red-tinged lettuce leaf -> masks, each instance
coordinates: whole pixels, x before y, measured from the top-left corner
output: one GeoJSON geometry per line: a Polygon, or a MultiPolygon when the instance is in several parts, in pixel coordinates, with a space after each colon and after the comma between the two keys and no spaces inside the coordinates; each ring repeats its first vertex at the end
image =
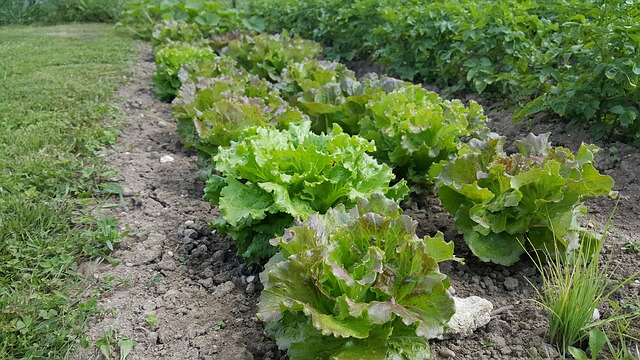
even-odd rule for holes
{"type": "Polygon", "coordinates": [[[156,94],[161,100],[168,101],[172,100],[177,94],[179,89],[182,84],[179,79],[178,75],[181,67],[198,60],[203,59],[207,59],[212,60],[215,56],[212,49],[207,46],[195,46],[190,44],[176,43],[169,43],[155,52],[156,66],[156,70],[153,75],[154,90],[156,94]]]}
{"type": "Polygon", "coordinates": [[[439,261],[454,260],[452,243],[446,243],[440,232],[434,237],[418,238],[415,233],[416,222],[402,214],[397,204],[380,194],[374,194],[370,200],[359,199],[356,206],[348,211],[342,205],[330,210],[324,215],[311,215],[307,221],[288,229],[284,236],[276,240],[282,250],[268,262],[260,276],[264,289],[260,299],[258,317],[265,321],[268,334],[276,339],[279,347],[287,350],[291,359],[353,359],[367,357],[378,359],[419,359],[430,355],[427,339],[440,336],[454,311],[453,299],[448,292],[449,279],[439,271],[439,261]]]}
{"type": "Polygon", "coordinates": [[[459,157],[441,166],[441,171],[438,177],[440,198],[446,210],[454,215],[457,228],[474,254],[482,260],[507,265],[514,264],[527,249],[569,250],[579,246],[577,234],[585,232],[578,224],[578,219],[584,211],[583,201],[610,193],[614,183],[611,177],[599,174],[593,166],[594,155],[599,149],[592,145],[581,145],[576,158],[569,150],[559,147],[551,147],[547,134],[536,136],[532,134],[515,143],[521,152],[507,156],[502,149],[503,139],[496,136],[484,142],[477,141],[462,149],[459,157]]]}

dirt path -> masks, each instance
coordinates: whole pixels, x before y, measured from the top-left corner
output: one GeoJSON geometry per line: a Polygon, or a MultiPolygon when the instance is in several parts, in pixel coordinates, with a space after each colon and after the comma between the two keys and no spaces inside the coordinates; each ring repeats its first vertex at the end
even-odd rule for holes
{"type": "MultiPolygon", "coordinates": [[[[171,118],[171,105],[159,102],[152,93],[150,79],[155,67],[150,48],[144,46],[140,51],[138,62],[131,71],[132,80],[119,93],[127,121],[117,145],[105,155],[106,162],[120,169],[114,180],[123,186],[126,205],[113,210],[121,225],[129,228],[130,234],[113,255],[122,262],[114,267],[106,262],[81,264],[80,272],[92,281],[93,289],[103,292],[99,304],[106,312],[89,324],[89,337],[93,344],[106,332],[116,329],[118,337],[126,336],[138,342],[128,360],[147,359],[253,359],[253,354],[275,356],[275,345],[264,341],[261,324],[255,316],[257,270],[244,265],[226,240],[216,236],[206,224],[214,215],[212,208],[202,197],[202,182],[197,180],[195,158],[183,149],[171,118]]],[[[77,354],[80,359],[105,359],[94,346],[91,351],[77,354]]]]}
{"type": "MultiPolygon", "coordinates": [[[[151,89],[151,78],[154,68],[151,50],[146,46],[141,49],[138,63],[132,70],[132,81],[121,90],[122,108],[127,120],[117,146],[105,155],[106,161],[119,169],[119,175],[113,179],[124,187],[125,208],[115,200],[113,214],[131,232],[113,256],[122,262],[115,266],[104,263],[83,263],[79,269],[92,283],[92,288],[103,293],[99,304],[106,312],[89,324],[89,337],[93,345],[106,331],[115,330],[118,337],[127,336],[138,341],[128,360],[177,359],[270,360],[284,358],[273,342],[265,339],[260,321],[255,317],[257,297],[261,288],[257,278],[258,269],[244,265],[235,255],[235,248],[228,240],[217,235],[206,225],[217,213],[202,197],[203,182],[196,178],[195,156],[183,149],[171,116],[171,104],[158,102],[151,89]]],[[[532,301],[536,294],[527,281],[540,282],[532,262],[523,261],[509,268],[479,262],[473,258],[453,227],[453,221],[432,196],[414,203],[406,212],[418,221],[421,236],[441,229],[447,238],[456,240],[456,255],[466,258],[466,265],[450,264],[442,268],[450,277],[459,297],[478,295],[489,299],[498,310],[488,325],[467,338],[433,342],[434,358],[478,359],[531,359],[534,353],[544,358],[557,358],[557,352],[546,341],[546,315],[532,301]]],[[[622,198],[606,252],[615,252],[613,265],[618,266],[617,273],[627,277],[637,270],[640,254],[620,249],[631,240],[638,240],[640,211],[640,157],[636,149],[617,143],[618,153],[605,157],[600,169],[615,178],[622,198]]],[[[488,112],[493,119],[492,128],[512,139],[533,131],[537,133],[553,130],[552,144],[566,146],[575,151],[582,140],[589,141],[584,134],[565,130],[561,124],[538,122],[530,126],[510,124],[509,115],[502,112],[488,112]]],[[[602,223],[615,203],[609,199],[601,199],[589,205],[598,222],[602,223]]],[[[94,345],[91,350],[75,354],[75,359],[104,359],[94,345]]],[[[625,287],[621,293],[623,297],[638,295],[638,282],[625,287]]]]}

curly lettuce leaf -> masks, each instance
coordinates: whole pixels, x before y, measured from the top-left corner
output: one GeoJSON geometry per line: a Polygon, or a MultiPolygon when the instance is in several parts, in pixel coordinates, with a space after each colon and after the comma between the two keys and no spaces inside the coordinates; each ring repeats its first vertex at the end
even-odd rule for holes
{"type": "Polygon", "coordinates": [[[399,177],[407,179],[415,191],[419,191],[421,187],[432,187],[434,179],[430,172],[433,164],[452,158],[462,146],[464,137],[478,136],[487,120],[480,105],[472,100],[467,108],[458,100],[443,100],[436,94],[415,85],[401,87],[391,92],[375,94],[367,106],[367,116],[361,123],[360,135],[376,142],[377,150],[374,155],[379,160],[391,166],[399,177]]]}
{"type": "MultiPolygon", "coordinates": [[[[220,186],[220,179],[215,178],[207,186],[207,197],[214,204],[220,206],[221,217],[218,223],[220,229],[237,240],[251,241],[243,238],[247,234],[246,230],[260,223],[267,213],[304,219],[316,212],[324,213],[330,208],[339,204],[353,205],[358,197],[368,198],[375,193],[386,193],[395,195],[398,202],[407,195],[408,189],[402,181],[393,186],[388,186],[394,177],[388,166],[379,164],[367,153],[375,149],[374,144],[356,136],[349,136],[336,126],[330,134],[318,135],[310,132],[310,121],[304,121],[297,123],[291,123],[286,131],[270,127],[255,127],[255,133],[231,144],[228,148],[220,148],[214,159],[216,169],[225,180],[226,186],[220,186]],[[259,207],[238,200],[248,191],[252,193],[253,202],[261,198],[259,207]]],[[[258,253],[247,256],[247,261],[256,261],[267,256],[258,253]]]]}
{"type": "Polygon", "coordinates": [[[177,94],[181,86],[181,82],[178,76],[181,67],[200,59],[205,59],[212,60],[215,56],[213,50],[207,46],[195,46],[190,44],[176,43],[171,43],[159,48],[155,51],[156,69],[152,77],[154,85],[154,90],[156,94],[161,100],[168,101],[172,100],[177,94]]]}
{"type": "Polygon", "coordinates": [[[288,230],[284,236],[271,242],[280,244],[281,251],[268,262],[260,277],[265,287],[260,299],[258,316],[265,322],[267,333],[275,338],[279,347],[287,350],[291,359],[357,359],[365,357],[376,359],[411,359],[430,358],[428,339],[439,336],[454,312],[453,300],[447,290],[450,285],[447,277],[439,271],[438,262],[454,259],[453,244],[445,242],[440,232],[434,237],[418,238],[415,234],[416,223],[401,213],[397,204],[380,194],[374,194],[370,200],[359,199],[355,207],[347,211],[342,204],[323,215],[312,215],[307,221],[288,230]]]}
{"type": "Polygon", "coordinates": [[[317,58],[322,49],[320,45],[312,41],[290,36],[285,32],[277,35],[262,34],[254,36],[244,35],[229,43],[225,50],[225,54],[237,60],[239,64],[247,70],[259,76],[272,82],[277,82],[284,69],[289,63],[300,62],[309,59],[317,58]]]}
{"type": "Polygon", "coordinates": [[[454,215],[457,228],[474,254],[483,261],[489,261],[504,265],[510,265],[518,261],[520,256],[529,249],[569,250],[577,246],[577,234],[585,232],[578,225],[578,218],[585,212],[584,201],[600,196],[610,194],[614,183],[611,177],[599,174],[593,165],[595,153],[600,149],[592,145],[583,144],[575,157],[569,150],[559,147],[552,147],[548,140],[549,134],[537,135],[531,134],[524,139],[515,142],[520,152],[507,156],[503,150],[504,138],[495,136],[485,142],[475,141],[461,150],[459,157],[443,165],[438,177],[440,198],[445,209],[454,215]]]}

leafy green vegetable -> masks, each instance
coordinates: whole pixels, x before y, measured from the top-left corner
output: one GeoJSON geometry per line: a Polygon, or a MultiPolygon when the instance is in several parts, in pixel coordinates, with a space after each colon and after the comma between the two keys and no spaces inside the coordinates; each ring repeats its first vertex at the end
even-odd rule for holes
{"type": "Polygon", "coordinates": [[[358,81],[349,76],[343,76],[339,78],[339,82],[330,82],[318,87],[312,87],[290,99],[290,103],[298,108],[309,116],[313,123],[312,130],[316,133],[329,132],[334,124],[339,124],[348,134],[360,134],[360,123],[366,115],[366,105],[371,99],[373,95],[379,92],[390,92],[407,84],[397,79],[385,77],[380,78],[374,74],[369,74],[358,81]]]}
{"type": "Polygon", "coordinates": [[[462,149],[458,158],[441,166],[442,170],[437,179],[440,183],[439,196],[445,209],[454,215],[457,228],[474,254],[482,260],[507,265],[515,263],[526,248],[554,250],[570,250],[579,246],[580,233],[585,232],[578,224],[579,215],[586,212],[584,201],[598,196],[610,194],[614,183],[611,177],[599,174],[593,165],[595,155],[599,149],[594,145],[582,144],[575,157],[569,150],[559,147],[551,148],[547,134],[536,136],[531,134],[524,139],[516,142],[519,152],[508,156],[503,151],[504,138],[496,136],[485,142],[474,140],[462,149]]]}
{"type": "Polygon", "coordinates": [[[181,82],[178,76],[181,67],[199,59],[205,59],[212,60],[215,55],[212,49],[206,46],[196,46],[188,44],[178,43],[169,43],[155,52],[156,64],[156,72],[153,74],[154,90],[157,96],[162,100],[170,100],[175,97],[181,85],[181,82]]]}
{"type": "MultiPolygon", "coordinates": [[[[234,66],[235,62],[231,58],[217,57],[212,61],[206,60],[185,67],[179,76],[183,83],[173,104],[173,114],[178,120],[178,132],[187,148],[194,147],[204,154],[215,154],[219,145],[227,145],[233,138],[226,140],[205,139],[200,137],[199,131],[208,127],[204,119],[217,111],[216,104],[222,100],[228,101],[239,97],[263,99],[264,104],[271,108],[254,109],[265,116],[284,105],[284,101],[279,98],[269,83],[234,66]]],[[[243,124],[250,124],[250,119],[242,120],[238,117],[235,119],[243,124]]],[[[241,117],[242,110],[235,113],[241,117]]],[[[248,115],[251,119],[255,120],[255,116],[248,115]]]]}
{"type": "Polygon", "coordinates": [[[235,30],[264,31],[264,20],[255,16],[250,16],[243,10],[235,8],[230,8],[216,1],[206,0],[127,0],[126,5],[126,10],[123,14],[123,18],[117,25],[125,28],[141,38],[149,39],[158,22],[162,20],[181,21],[196,25],[205,37],[215,34],[227,33],[235,30]]]}
{"type": "Polygon", "coordinates": [[[462,137],[479,136],[487,120],[480,105],[471,100],[468,108],[464,106],[460,100],[443,100],[435,93],[426,90],[417,85],[402,87],[390,93],[377,93],[366,106],[368,116],[360,122],[361,127],[360,135],[376,143],[377,148],[374,156],[380,161],[390,165],[398,177],[407,179],[410,184],[417,185],[413,190],[419,190],[419,186],[432,186],[434,177],[427,174],[434,163],[450,159],[462,147],[462,137]]]}
{"type": "Polygon", "coordinates": [[[514,115],[515,120],[543,111],[554,112],[571,124],[587,125],[596,138],[609,136],[640,146],[640,59],[640,8],[635,1],[538,0],[534,1],[508,0],[462,0],[418,1],[392,0],[253,0],[250,7],[252,13],[265,19],[266,28],[271,32],[287,30],[323,44],[328,59],[369,59],[384,65],[388,72],[403,79],[438,85],[446,96],[462,90],[473,91],[505,101],[505,105],[522,106],[514,115]]]}
{"type": "Polygon", "coordinates": [[[352,80],[356,80],[355,73],[347,69],[345,65],[333,62],[322,61],[314,59],[310,59],[304,61],[291,63],[285,68],[284,68],[276,86],[280,94],[284,99],[288,99],[301,92],[313,90],[329,83],[341,83],[344,79],[348,78],[352,80]]]}
{"type": "Polygon", "coordinates": [[[295,360],[318,359],[401,359],[410,360],[431,358],[427,339],[439,336],[454,312],[454,302],[447,290],[450,286],[449,279],[439,271],[438,262],[453,260],[453,243],[445,243],[442,233],[421,239],[415,235],[416,222],[405,216],[394,202],[379,194],[373,194],[370,201],[359,199],[356,206],[348,212],[342,204],[323,215],[312,215],[307,221],[288,230],[283,237],[272,241],[273,245],[280,245],[281,251],[268,262],[260,277],[264,287],[259,303],[258,317],[266,323],[267,334],[275,338],[279,347],[287,350],[290,358],[295,360]]]}
{"type": "Polygon", "coordinates": [[[170,42],[182,42],[191,44],[202,43],[204,42],[204,36],[196,24],[191,24],[181,20],[164,20],[158,24],[152,34],[151,43],[153,47],[155,47],[166,44],[170,42]]]}
{"type": "Polygon", "coordinates": [[[313,41],[306,40],[296,37],[291,37],[285,32],[277,35],[260,34],[255,36],[244,35],[230,43],[226,49],[225,54],[237,60],[240,65],[254,74],[259,76],[272,82],[277,82],[284,68],[291,63],[316,58],[319,54],[321,50],[321,46],[313,41]]]}
{"type": "Polygon", "coordinates": [[[292,225],[295,217],[303,219],[316,212],[323,213],[337,204],[353,205],[357,197],[369,198],[373,193],[384,193],[398,201],[406,196],[408,190],[403,180],[389,189],[389,183],[394,177],[388,166],[379,164],[367,153],[375,150],[374,144],[359,137],[346,134],[337,126],[327,135],[318,135],[310,132],[310,122],[306,120],[296,124],[290,124],[287,131],[260,127],[256,129],[254,134],[234,143],[228,148],[220,148],[219,153],[214,157],[215,167],[222,175],[210,177],[205,190],[205,198],[219,206],[221,215],[215,224],[222,233],[229,234],[238,244],[238,252],[250,262],[255,262],[273,255],[277,250],[267,242],[272,238],[282,234],[285,228],[292,225]]]}

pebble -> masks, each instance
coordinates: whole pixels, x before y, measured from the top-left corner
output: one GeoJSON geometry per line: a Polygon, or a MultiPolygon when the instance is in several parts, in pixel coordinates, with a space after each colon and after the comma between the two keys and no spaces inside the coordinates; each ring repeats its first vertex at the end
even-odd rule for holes
{"type": "Polygon", "coordinates": [[[455,356],[455,352],[445,347],[443,348],[441,348],[438,352],[439,355],[446,358],[454,358],[455,356]]]}
{"type": "Polygon", "coordinates": [[[130,262],[126,262],[125,265],[127,267],[133,267],[134,265],[134,264],[130,262]]]}
{"type": "Polygon", "coordinates": [[[165,128],[170,125],[166,122],[162,120],[158,121],[157,125],[161,128],[165,128]]]}
{"type": "Polygon", "coordinates": [[[184,227],[190,228],[194,226],[195,224],[196,223],[192,220],[188,220],[186,221],[185,221],[184,225],[186,226],[184,227]]]}
{"type": "Polygon", "coordinates": [[[512,291],[518,288],[519,282],[516,278],[510,277],[506,277],[504,281],[504,286],[506,290],[511,291],[512,291]]]}
{"type": "Polygon", "coordinates": [[[248,276],[246,278],[246,282],[249,283],[253,283],[255,279],[255,276],[253,275],[248,276]]]}
{"type": "Polygon", "coordinates": [[[159,337],[158,333],[154,332],[149,332],[147,336],[148,342],[155,345],[156,344],[158,344],[159,337]]]}
{"type": "Polygon", "coordinates": [[[174,158],[173,157],[169,155],[164,155],[166,156],[162,156],[160,160],[161,163],[173,162],[174,160],[174,158]]]}
{"type": "Polygon", "coordinates": [[[246,290],[245,290],[247,294],[251,294],[255,293],[256,289],[256,287],[254,283],[249,283],[246,288],[246,290]]]}

